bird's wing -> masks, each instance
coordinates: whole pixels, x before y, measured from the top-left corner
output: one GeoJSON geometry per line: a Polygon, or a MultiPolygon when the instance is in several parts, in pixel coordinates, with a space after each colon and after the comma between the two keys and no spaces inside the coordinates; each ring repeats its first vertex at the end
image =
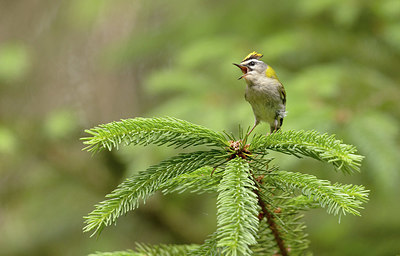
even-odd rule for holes
{"type": "Polygon", "coordinates": [[[286,105],[286,93],[284,88],[282,84],[280,84],[278,88],[278,89],[280,96],[281,99],[284,105],[286,105]]]}

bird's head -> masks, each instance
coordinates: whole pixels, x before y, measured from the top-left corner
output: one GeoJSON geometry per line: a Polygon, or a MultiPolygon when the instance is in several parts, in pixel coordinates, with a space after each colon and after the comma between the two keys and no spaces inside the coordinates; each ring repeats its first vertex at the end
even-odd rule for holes
{"type": "Polygon", "coordinates": [[[247,81],[247,78],[262,76],[277,79],[277,77],[275,71],[268,65],[259,59],[263,56],[263,55],[254,51],[249,54],[242,60],[240,64],[232,63],[236,66],[240,68],[243,73],[243,75],[238,79],[245,78],[247,81]]]}

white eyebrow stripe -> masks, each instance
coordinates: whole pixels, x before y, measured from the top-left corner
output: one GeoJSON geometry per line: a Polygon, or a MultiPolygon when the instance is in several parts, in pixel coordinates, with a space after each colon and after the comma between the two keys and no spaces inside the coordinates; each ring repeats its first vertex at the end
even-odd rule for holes
{"type": "Polygon", "coordinates": [[[242,65],[246,65],[253,61],[254,62],[258,63],[262,63],[262,61],[255,59],[251,59],[247,60],[243,62],[241,62],[242,65]]]}

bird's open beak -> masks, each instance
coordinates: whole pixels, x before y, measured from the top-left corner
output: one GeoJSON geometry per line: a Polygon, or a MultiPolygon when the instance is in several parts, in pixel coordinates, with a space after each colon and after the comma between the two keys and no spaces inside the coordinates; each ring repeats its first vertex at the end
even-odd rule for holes
{"type": "Polygon", "coordinates": [[[244,77],[245,77],[248,71],[247,67],[245,66],[234,63],[232,64],[240,68],[243,73],[243,75],[237,79],[239,80],[244,77]]]}

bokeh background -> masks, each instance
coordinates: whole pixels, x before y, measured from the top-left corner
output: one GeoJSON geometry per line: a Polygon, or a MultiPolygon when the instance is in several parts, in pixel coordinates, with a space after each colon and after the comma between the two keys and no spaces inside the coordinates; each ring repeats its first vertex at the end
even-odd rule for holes
{"type": "MultiPolygon", "coordinates": [[[[217,130],[238,133],[239,124],[245,128],[254,124],[251,108],[244,99],[244,81],[236,81],[241,72],[232,65],[254,50],[264,53],[264,60],[276,70],[287,91],[287,116],[282,129],[310,129],[335,134],[346,143],[354,144],[365,157],[361,173],[349,177],[335,172],[331,167],[312,160],[300,159],[274,154],[281,169],[306,172],[336,182],[363,184],[372,191],[361,217],[344,216],[338,224],[338,218],[327,214],[325,210],[313,210],[305,214],[311,245],[310,250],[316,255],[393,255],[400,252],[400,179],[399,175],[400,157],[400,0],[367,0],[243,1],[157,0],[115,1],[95,0],[10,1],[4,0],[0,2],[0,255],[85,255],[91,252],[121,250],[133,247],[135,241],[150,243],[201,243],[215,228],[215,195],[176,194],[165,196],[158,194],[136,211],[120,218],[117,225],[105,229],[98,239],[82,233],[83,217],[118,184],[126,177],[177,152],[166,147],[130,148],[94,155],[80,150],[84,147],[79,138],[85,136],[84,129],[123,118],[162,116],[173,116],[217,130]]],[[[255,130],[264,134],[269,128],[264,124],[255,130]]]]}

